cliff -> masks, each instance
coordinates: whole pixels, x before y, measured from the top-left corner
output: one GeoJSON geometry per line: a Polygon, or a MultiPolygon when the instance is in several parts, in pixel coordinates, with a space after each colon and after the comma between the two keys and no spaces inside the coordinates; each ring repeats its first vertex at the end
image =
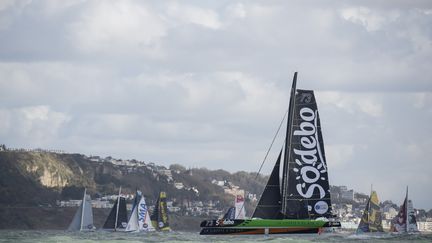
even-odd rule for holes
{"type": "Polygon", "coordinates": [[[260,176],[256,179],[254,173],[239,172],[232,174],[223,170],[212,171],[205,169],[197,169],[187,170],[179,165],[173,165],[171,169],[172,175],[172,181],[159,172],[168,168],[152,164],[144,166],[122,166],[107,162],[93,162],[89,157],[79,154],[64,154],[45,152],[0,151],[0,207],[54,205],[56,200],[73,199],[80,199],[84,186],[93,197],[109,194],[116,194],[121,185],[123,193],[132,193],[139,188],[146,196],[149,203],[154,203],[158,194],[161,190],[166,191],[169,198],[176,202],[200,200],[205,201],[211,200],[220,202],[220,207],[227,207],[232,203],[233,197],[224,193],[222,188],[212,183],[212,180],[225,180],[229,181],[245,190],[259,195],[262,191],[267,178],[260,176]],[[174,182],[182,183],[186,188],[179,189],[175,187],[174,182]]]}

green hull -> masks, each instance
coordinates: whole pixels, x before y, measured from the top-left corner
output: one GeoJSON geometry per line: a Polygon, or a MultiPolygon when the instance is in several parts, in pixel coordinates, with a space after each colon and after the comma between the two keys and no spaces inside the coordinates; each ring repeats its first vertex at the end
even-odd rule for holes
{"type": "Polygon", "coordinates": [[[329,222],[318,220],[307,220],[285,219],[278,220],[266,219],[229,220],[224,219],[218,220],[206,220],[201,223],[202,231],[199,233],[203,235],[216,234],[283,234],[316,233],[320,232],[321,229],[327,227],[340,227],[340,222],[329,222]]]}

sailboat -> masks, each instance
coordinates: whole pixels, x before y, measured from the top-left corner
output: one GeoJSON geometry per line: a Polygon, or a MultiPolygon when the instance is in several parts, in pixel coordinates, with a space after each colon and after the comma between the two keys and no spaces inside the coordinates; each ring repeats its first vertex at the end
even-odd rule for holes
{"type": "Polygon", "coordinates": [[[246,215],[245,209],[244,206],[244,197],[241,195],[237,195],[235,201],[235,219],[245,219],[246,215]]]}
{"type": "Polygon", "coordinates": [[[206,220],[201,222],[201,235],[219,234],[279,234],[302,233],[318,233],[325,227],[340,227],[340,222],[333,220],[331,201],[328,178],[328,170],[325,158],[324,147],[319,116],[313,90],[306,90],[296,89],[297,75],[295,71],[292,86],[288,114],[286,134],[284,147],[280,152],[266,186],[251,219],[232,219],[206,220]],[[279,177],[281,160],[283,161],[282,176],[282,184],[279,177]]]}
{"type": "Polygon", "coordinates": [[[230,220],[235,219],[236,215],[236,208],[233,206],[231,206],[227,211],[222,218],[223,219],[225,219],[230,220]]]}
{"type": "Polygon", "coordinates": [[[109,215],[104,224],[102,228],[106,230],[120,231],[124,231],[126,227],[128,222],[127,218],[126,199],[122,196],[121,195],[121,187],[120,187],[118,196],[116,201],[111,210],[109,215]]]}
{"type": "Polygon", "coordinates": [[[235,197],[234,206],[230,207],[226,213],[223,217],[223,219],[245,219],[245,214],[246,216],[244,205],[244,198],[242,195],[238,195],[235,197]]]}
{"type": "Polygon", "coordinates": [[[380,209],[378,197],[376,192],[371,190],[371,194],[366,205],[363,215],[357,229],[356,233],[377,232],[383,232],[382,219],[382,214],[380,209]]]}
{"type": "Polygon", "coordinates": [[[155,207],[154,211],[151,217],[151,220],[153,224],[158,231],[169,231],[171,230],[169,224],[168,216],[168,212],[166,198],[166,193],[162,191],[161,193],[160,191],[159,197],[155,206],[155,207]]]}
{"type": "Polygon", "coordinates": [[[96,229],[96,228],[93,223],[93,215],[91,201],[90,195],[86,195],[86,190],[85,188],[83,199],[79,208],[78,208],[72,221],[68,228],[69,231],[92,231],[96,229]]]}
{"type": "Polygon", "coordinates": [[[408,188],[407,186],[406,192],[406,196],[404,201],[397,216],[391,221],[391,226],[390,231],[393,232],[410,233],[414,232],[418,232],[418,230],[417,223],[413,206],[412,201],[408,199],[408,188]]]}
{"type": "Polygon", "coordinates": [[[133,205],[131,214],[127,225],[125,229],[125,231],[130,232],[134,232],[145,231],[149,232],[151,231],[155,231],[155,229],[152,224],[151,222],[149,213],[147,205],[145,201],[145,199],[141,192],[137,190],[133,205]]]}

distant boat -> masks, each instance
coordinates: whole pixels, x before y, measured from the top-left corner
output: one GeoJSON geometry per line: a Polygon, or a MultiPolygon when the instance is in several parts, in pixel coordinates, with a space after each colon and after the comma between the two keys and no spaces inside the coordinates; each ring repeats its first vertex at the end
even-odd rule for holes
{"type": "Polygon", "coordinates": [[[231,219],[229,220],[236,219],[245,219],[245,214],[246,216],[244,205],[244,198],[242,195],[238,195],[235,197],[234,206],[229,208],[227,212],[223,217],[223,219],[231,219]]]}
{"type": "Polygon", "coordinates": [[[359,224],[356,232],[358,233],[375,232],[383,232],[382,219],[382,215],[381,210],[379,204],[379,200],[376,192],[371,190],[371,194],[369,198],[365,209],[363,215],[359,224]]]}
{"type": "Polygon", "coordinates": [[[406,192],[406,196],[404,201],[400,208],[400,210],[398,214],[391,222],[391,226],[390,231],[393,232],[410,233],[414,232],[418,232],[417,222],[412,202],[408,197],[408,188],[407,186],[406,192]]]}
{"type": "Polygon", "coordinates": [[[155,228],[159,231],[169,231],[171,230],[169,225],[168,212],[166,198],[166,193],[164,192],[160,192],[159,197],[155,206],[155,208],[153,213],[151,217],[151,221],[152,221],[155,228]]]}
{"type": "Polygon", "coordinates": [[[266,186],[251,219],[229,219],[207,220],[201,222],[201,235],[221,234],[283,234],[316,233],[321,232],[323,227],[340,227],[340,222],[334,221],[333,217],[328,178],[328,168],[325,158],[324,147],[318,110],[313,91],[296,89],[297,73],[295,71],[291,90],[284,150],[280,152],[266,186]],[[280,167],[283,152],[282,184],[279,177],[280,167]]]}
{"type": "Polygon", "coordinates": [[[129,232],[133,231],[134,232],[145,231],[149,232],[151,231],[155,231],[155,229],[152,224],[151,221],[149,213],[147,203],[146,205],[145,199],[141,192],[142,191],[136,191],[136,195],[134,201],[131,214],[127,225],[125,231],[129,232]]]}
{"type": "Polygon", "coordinates": [[[246,218],[246,214],[244,206],[244,197],[241,195],[237,195],[235,201],[235,208],[236,210],[235,215],[235,219],[244,219],[246,218]]]}
{"type": "Polygon", "coordinates": [[[120,186],[119,193],[119,194],[116,201],[111,210],[109,215],[104,224],[102,228],[106,230],[120,231],[124,231],[127,225],[128,221],[127,217],[126,200],[125,198],[121,196],[121,188],[120,186]]]}
{"type": "Polygon", "coordinates": [[[96,228],[93,223],[93,217],[91,201],[90,195],[86,195],[86,190],[85,188],[83,199],[79,208],[78,208],[72,221],[68,228],[69,231],[94,231],[96,228]]]}
{"type": "Polygon", "coordinates": [[[226,219],[231,220],[235,219],[236,213],[236,208],[233,206],[231,206],[227,211],[223,217],[222,218],[222,219],[226,219]]]}

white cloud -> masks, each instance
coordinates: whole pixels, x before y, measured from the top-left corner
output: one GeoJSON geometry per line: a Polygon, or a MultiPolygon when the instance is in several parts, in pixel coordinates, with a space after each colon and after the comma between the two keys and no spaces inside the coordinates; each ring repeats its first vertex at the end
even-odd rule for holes
{"type": "Polygon", "coordinates": [[[336,106],[341,109],[347,112],[352,114],[356,113],[361,112],[373,117],[377,117],[382,116],[384,111],[382,105],[382,94],[378,93],[366,93],[344,92],[318,92],[317,95],[322,103],[336,106]]]}
{"type": "Polygon", "coordinates": [[[226,8],[227,13],[231,16],[235,18],[239,18],[241,19],[246,17],[247,15],[247,13],[244,4],[240,3],[236,3],[234,4],[228,5],[226,8]]]}
{"type": "Polygon", "coordinates": [[[327,163],[332,164],[330,165],[334,168],[338,167],[342,167],[346,168],[347,164],[348,166],[350,162],[353,158],[355,145],[343,144],[333,144],[331,145],[327,145],[326,148],[326,155],[327,163]]]}
{"type": "Polygon", "coordinates": [[[87,52],[126,53],[134,52],[141,53],[150,53],[155,54],[159,46],[160,39],[166,35],[166,27],[163,19],[152,11],[150,7],[131,1],[94,1],[80,15],[78,20],[71,24],[69,31],[72,38],[71,42],[76,44],[78,48],[87,52]]]}
{"type": "Polygon", "coordinates": [[[414,94],[414,99],[413,104],[415,108],[420,109],[425,109],[429,111],[430,112],[432,111],[432,107],[428,106],[428,105],[432,104],[432,93],[430,92],[420,92],[414,94]]]}
{"type": "Polygon", "coordinates": [[[175,22],[181,22],[179,23],[174,23],[173,22],[174,26],[182,23],[189,24],[193,24],[212,29],[219,29],[222,25],[219,19],[219,14],[215,11],[211,9],[208,9],[191,5],[179,4],[175,2],[171,2],[171,3],[167,5],[166,10],[167,15],[175,22]]]}
{"type": "Polygon", "coordinates": [[[0,129],[9,137],[11,137],[15,140],[23,140],[25,144],[32,146],[45,145],[52,146],[51,142],[58,138],[59,133],[64,125],[70,120],[69,116],[63,113],[54,111],[53,112],[49,106],[31,106],[27,107],[23,107],[11,109],[0,109],[0,114],[2,114],[2,121],[0,129]]]}
{"type": "Polygon", "coordinates": [[[345,19],[354,23],[362,25],[367,31],[376,31],[381,29],[385,25],[391,22],[396,20],[400,15],[397,11],[378,12],[366,7],[356,7],[354,8],[348,8],[341,10],[341,16],[345,19]]]}

